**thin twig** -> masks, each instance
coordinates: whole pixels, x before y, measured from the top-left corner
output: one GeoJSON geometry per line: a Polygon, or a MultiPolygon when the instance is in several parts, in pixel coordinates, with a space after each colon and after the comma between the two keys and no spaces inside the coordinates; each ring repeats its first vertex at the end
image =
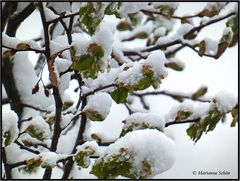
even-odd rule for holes
{"type": "Polygon", "coordinates": [[[7,45],[2,45],[2,47],[13,50],[16,52],[27,51],[34,51],[36,53],[45,53],[45,51],[43,50],[36,49],[29,47],[31,48],[25,49],[18,49],[11,47],[5,46],[7,45]]]}
{"type": "MultiPolygon", "coordinates": [[[[159,95],[163,95],[171,97],[174,99],[178,100],[185,99],[189,99],[193,100],[192,97],[192,96],[183,95],[179,94],[172,93],[165,91],[151,91],[153,92],[139,93],[132,93],[133,96],[137,96],[139,97],[144,96],[159,95]]],[[[195,101],[206,102],[210,102],[210,100],[198,99],[195,101]]]]}
{"type": "Polygon", "coordinates": [[[178,121],[168,122],[165,124],[165,128],[166,127],[173,125],[180,124],[193,123],[200,121],[199,117],[198,119],[190,120],[182,121],[178,121]]]}
{"type": "Polygon", "coordinates": [[[24,107],[28,107],[42,112],[48,112],[48,111],[34,106],[24,103],[22,103],[20,104],[24,107]]]}
{"type": "Polygon", "coordinates": [[[98,91],[112,87],[117,86],[116,84],[111,84],[109,85],[108,85],[100,87],[97,88],[92,91],[88,92],[83,95],[82,94],[82,99],[88,96],[93,94],[98,91]]]}
{"type": "Polygon", "coordinates": [[[15,140],[15,143],[20,146],[20,149],[23,149],[35,154],[39,154],[40,152],[37,150],[33,150],[25,146],[21,143],[19,141],[15,140]]]}
{"type": "Polygon", "coordinates": [[[64,16],[60,16],[54,19],[47,22],[47,24],[49,24],[57,22],[63,19],[73,17],[79,15],[79,12],[75,12],[77,13],[69,14],[64,16]]]}

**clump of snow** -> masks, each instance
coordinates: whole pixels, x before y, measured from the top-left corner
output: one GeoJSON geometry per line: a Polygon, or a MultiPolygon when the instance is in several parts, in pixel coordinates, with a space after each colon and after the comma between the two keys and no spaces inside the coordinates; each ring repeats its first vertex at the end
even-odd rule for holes
{"type": "Polygon", "coordinates": [[[121,83],[128,86],[129,85],[134,85],[138,83],[144,76],[142,69],[142,64],[138,63],[140,62],[136,62],[134,63],[129,63],[122,66],[121,66],[123,70],[122,72],[120,72],[118,76],[117,83],[121,83]],[[127,71],[126,69],[126,68],[124,67],[128,67],[127,71]],[[126,71],[124,71],[124,69],[126,70],[126,71]]]}
{"type": "Polygon", "coordinates": [[[95,112],[100,115],[101,115],[102,119],[105,119],[108,115],[110,111],[112,103],[112,99],[110,95],[107,93],[103,92],[99,92],[99,93],[94,94],[89,100],[86,106],[84,107],[83,112],[95,112]]]}
{"type": "Polygon", "coordinates": [[[204,39],[205,43],[205,50],[206,48],[205,52],[207,53],[214,54],[212,55],[216,54],[216,53],[218,49],[218,42],[215,40],[214,40],[211,39],[207,37],[204,39]]]}
{"type": "Polygon", "coordinates": [[[2,112],[2,142],[4,147],[6,146],[5,143],[6,137],[3,135],[7,132],[10,132],[10,143],[14,142],[18,137],[19,132],[18,127],[18,118],[17,114],[13,111],[7,109],[3,109],[2,112]]]}
{"type": "MultiPolygon", "coordinates": [[[[95,79],[90,78],[86,79],[85,84],[86,86],[91,88],[94,89],[108,85],[110,85],[114,83],[118,75],[118,73],[121,71],[117,68],[111,68],[110,71],[105,70],[105,72],[99,72],[97,78],[95,79]]],[[[114,87],[110,87],[108,88],[103,90],[106,92],[110,91],[109,92],[114,90],[114,87]]],[[[84,92],[89,92],[89,90],[88,90],[84,92]]]]}
{"type": "Polygon", "coordinates": [[[10,37],[4,33],[2,33],[2,45],[10,48],[17,49],[17,47],[20,43],[29,45],[30,47],[30,48],[38,50],[42,50],[44,49],[40,47],[35,41],[31,40],[23,40],[25,41],[19,40],[20,39],[14,37],[10,37]]]}
{"type": "Polygon", "coordinates": [[[127,17],[128,14],[139,12],[140,10],[145,8],[146,6],[147,8],[148,2],[123,2],[119,10],[119,14],[120,13],[122,17],[127,17]]]}
{"type": "Polygon", "coordinates": [[[58,154],[54,152],[43,152],[39,154],[38,158],[40,158],[42,162],[41,165],[43,167],[52,167],[52,168],[56,166],[57,162],[62,159],[64,159],[68,157],[68,155],[62,154],[58,154]]]}
{"type": "MultiPolygon", "coordinates": [[[[67,35],[58,35],[55,39],[54,37],[54,42],[55,42],[62,45],[64,47],[70,47],[69,43],[68,42],[67,35]]],[[[71,58],[70,51],[63,51],[65,52],[61,52],[63,53],[61,54],[63,58],[70,60],[71,60],[71,58]]]]}
{"type": "MultiPolygon", "coordinates": [[[[68,89],[70,82],[71,77],[70,72],[68,72],[66,73],[61,76],[60,75],[59,82],[59,92],[62,99],[63,101],[64,97],[64,93],[66,89],[68,89]]],[[[60,73],[66,71],[71,65],[72,64],[71,61],[57,57],[55,60],[55,64],[57,68],[57,71],[60,73]]]]}
{"type": "Polygon", "coordinates": [[[70,154],[71,154],[72,150],[74,147],[75,141],[74,143],[73,138],[75,138],[77,136],[78,132],[78,128],[74,127],[72,129],[67,132],[67,134],[63,134],[60,136],[59,141],[57,147],[57,153],[70,154]],[[67,142],[67,147],[66,145],[67,142]]]}
{"type": "Polygon", "coordinates": [[[147,66],[151,67],[150,68],[154,73],[154,79],[157,79],[159,77],[165,77],[163,78],[167,77],[168,73],[167,69],[165,67],[165,61],[166,63],[165,54],[161,51],[155,51],[151,53],[146,60],[143,61],[143,65],[147,66]]]}
{"type": "Polygon", "coordinates": [[[24,103],[35,106],[41,108],[47,107],[51,104],[53,103],[53,98],[52,96],[46,97],[44,93],[44,90],[41,84],[39,82],[39,90],[36,94],[32,94],[32,90],[35,86],[38,81],[38,79],[34,71],[34,70],[33,66],[29,60],[28,55],[26,52],[19,52],[14,55],[13,62],[13,70],[15,83],[21,99],[22,103],[24,103]]]}
{"type": "Polygon", "coordinates": [[[177,63],[175,64],[182,69],[186,68],[185,67],[185,63],[182,61],[174,57],[170,58],[169,57],[168,62],[172,63],[171,62],[177,63]]]}
{"type": "Polygon", "coordinates": [[[72,34],[73,43],[71,44],[75,47],[76,51],[76,56],[78,56],[82,55],[87,54],[87,50],[90,43],[90,41],[89,37],[87,37],[82,34],[78,33],[73,33],[75,34],[72,34]]]}
{"type": "Polygon", "coordinates": [[[181,25],[179,29],[178,29],[176,34],[178,35],[176,36],[180,36],[179,37],[184,35],[190,31],[193,27],[194,26],[188,23],[185,23],[181,25]]]}
{"type": "Polygon", "coordinates": [[[179,3],[177,2],[152,2],[152,3],[154,7],[154,8],[158,8],[160,6],[167,6],[172,8],[175,9],[178,7],[179,3]]]}
{"type": "Polygon", "coordinates": [[[6,153],[7,161],[8,164],[12,164],[22,161],[30,159],[35,156],[36,156],[35,154],[25,150],[21,149],[20,149],[19,145],[18,145],[14,143],[6,147],[5,148],[6,153]]]}
{"type": "Polygon", "coordinates": [[[81,152],[85,152],[92,155],[98,155],[98,151],[99,147],[97,143],[95,142],[97,141],[88,141],[83,144],[76,147],[77,151],[78,152],[83,151],[81,152]]]}
{"type": "Polygon", "coordinates": [[[43,118],[42,116],[36,116],[31,119],[33,120],[28,121],[23,123],[22,127],[24,128],[22,129],[27,129],[28,127],[32,125],[35,129],[37,133],[43,133],[43,138],[46,139],[50,138],[51,134],[49,125],[47,123],[43,118]]]}
{"type": "Polygon", "coordinates": [[[166,32],[167,31],[165,27],[160,27],[162,26],[158,27],[158,28],[154,30],[154,34],[157,36],[165,36],[166,32]]]}
{"type": "Polygon", "coordinates": [[[191,114],[190,116],[186,118],[186,120],[190,120],[199,118],[203,118],[207,116],[209,112],[212,108],[211,104],[207,102],[195,102],[188,100],[186,100],[180,104],[176,106],[172,107],[168,114],[166,115],[165,119],[169,122],[175,121],[176,117],[177,119],[178,113],[179,111],[190,112],[191,114]]]}
{"type": "Polygon", "coordinates": [[[237,98],[229,93],[223,91],[218,93],[213,97],[212,101],[219,111],[227,113],[228,112],[237,104],[237,98]]]}
{"type": "Polygon", "coordinates": [[[124,123],[123,129],[128,127],[134,124],[134,130],[140,129],[145,127],[150,128],[157,128],[162,131],[163,131],[165,126],[165,122],[163,118],[160,116],[155,114],[149,113],[135,113],[131,115],[128,118],[123,121],[124,123]]]}
{"type": "Polygon", "coordinates": [[[127,152],[124,157],[127,157],[124,159],[129,159],[128,161],[132,163],[132,167],[130,171],[132,173],[136,173],[138,177],[143,176],[141,177],[151,178],[156,175],[161,173],[171,168],[175,160],[175,146],[174,142],[163,133],[159,131],[151,129],[147,129],[143,130],[139,130],[128,133],[123,137],[118,140],[114,143],[109,146],[106,150],[103,158],[107,161],[109,157],[116,155],[123,154],[122,151],[127,152]],[[144,161],[149,167],[147,172],[144,166],[144,161]]]}
{"type": "Polygon", "coordinates": [[[92,41],[95,42],[103,47],[104,51],[104,57],[102,58],[106,58],[110,55],[111,55],[113,43],[114,41],[114,34],[116,27],[116,25],[114,25],[113,27],[112,22],[110,26],[109,23],[102,21],[98,27],[96,32],[94,36],[92,41]]]}
{"type": "Polygon", "coordinates": [[[211,11],[220,11],[226,4],[226,2],[208,2],[204,9],[211,11]]]}
{"type": "Polygon", "coordinates": [[[233,34],[232,29],[230,27],[226,27],[223,32],[223,35],[221,36],[227,36],[225,35],[230,36],[229,40],[226,40],[230,42],[231,42],[233,34]]]}
{"type": "Polygon", "coordinates": [[[161,45],[163,45],[169,43],[173,41],[173,39],[165,36],[161,37],[159,37],[156,43],[156,44],[161,45]]]}
{"type": "Polygon", "coordinates": [[[50,43],[50,54],[53,55],[58,53],[66,49],[69,49],[70,47],[70,45],[66,44],[62,44],[61,42],[53,40],[51,40],[50,43]]]}
{"type": "Polygon", "coordinates": [[[47,6],[50,7],[51,7],[59,14],[61,14],[63,12],[69,11],[71,10],[70,3],[71,2],[60,2],[62,3],[54,2],[48,2],[47,6]]]}
{"type": "MultiPolygon", "coordinates": [[[[32,144],[42,144],[43,142],[35,138],[30,136],[29,134],[25,133],[21,134],[21,136],[19,138],[19,140],[23,143],[27,143],[31,145],[32,144]]],[[[45,141],[44,143],[46,143],[45,141]]]]}

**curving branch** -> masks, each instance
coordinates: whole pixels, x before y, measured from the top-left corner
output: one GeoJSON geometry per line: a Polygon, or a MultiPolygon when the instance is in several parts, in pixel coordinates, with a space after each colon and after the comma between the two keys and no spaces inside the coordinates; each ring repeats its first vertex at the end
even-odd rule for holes
{"type": "Polygon", "coordinates": [[[200,118],[196,119],[183,121],[177,121],[167,122],[165,125],[165,127],[172,126],[170,125],[182,124],[191,123],[195,123],[200,121],[200,118]]]}
{"type": "Polygon", "coordinates": [[[179,100],[181,101],[183,99],[189,99],[202,102],[210,102],[210,100],[200,99],[201,98],[196,99],[196,100],[192,98],[192,96],[177,94],[178,93],[173,93],[166,91],[151,91],[153,92],[139,93],[132,93],[133,96],[136,96],[140,98],[141,100],[141,97],[147,96],[158,95],[163,95],[168,96],[174,99],[179,101],[179,100]]]}

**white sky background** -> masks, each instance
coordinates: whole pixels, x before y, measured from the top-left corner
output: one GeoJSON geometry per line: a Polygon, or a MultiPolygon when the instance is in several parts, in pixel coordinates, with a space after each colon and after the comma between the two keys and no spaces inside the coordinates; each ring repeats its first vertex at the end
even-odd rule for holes
{"type": "MultiPolygon", "coordinates": [[[[238,168],[238,127],[230,128],[230,119],[224,124],[219,123],[214,131],[202,136],[202,137],[194,146],[194,142],[190,140],[186,133],[187,125],[173,125],[167,129],[174,134],[176,145],[176,161],[173,167],[169,170],[154,178],[175,178],[179,179],[188,178],[237,178],[238,168]],[[201,176],[192,174],[193,171],[207,171],[216,172],[224,170],[230,172],[230,175],[213,175],[201,176]]],[[[169,70],[169,76],[165,79],[161,85],[161,90],[169,90],[190,93],[196,91],[200,86],[204,85],[208,86],[208,91],[207,96],[212,96],[221,90],[225,90],[236,96],[238,95],[238,49],[236,45],[234,48],[229,49],[217,60],[205,57],[200,58],[195,52],[187,48],[177,54],[177,58],[185,62],[186,66],[184,71],[180,72],[169,70]]],[[[121,121],[127,116],[127,112],[123,106],[114,104],[110,114],[105,122],[99,123],[94,123],[93,129],[102,132],[103,130],[110,136],[116,136],[121,130],[121,121]]],[[[38,37],[42,28],[40,18],[36,12],[22,24],[17,33],[17,37],[21,39],[29,39],[38,37]]],[[[151,106],[151,111],[158,114],[166,114],[170,109],[177,102],[167,97],[161,96],[155,97],[153,96],[148,98],[151,106]]],[[[202,31],[200,37],[208,36],[213,39],[219,39],[225,26],[224,21],[215,25],[211,26],[202,31]]],[[[195,2],[193,3],[180,3],[180,6],[176,13],[178,15],[194,13],[203,8],[204,3],[195,2]]],[[[30,55],[33,65],[36,61],[36,57],[32,52],[30,55]]],[[[71,82],[71,91],[77,86],[71,82]]],[[[76,98],[77,95],[72,95],[76,98]]]]}

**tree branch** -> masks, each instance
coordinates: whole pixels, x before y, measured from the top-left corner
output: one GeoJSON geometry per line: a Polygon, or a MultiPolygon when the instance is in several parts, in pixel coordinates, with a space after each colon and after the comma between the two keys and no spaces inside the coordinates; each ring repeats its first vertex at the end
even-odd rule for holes
{"type": "Polygon", "coordinates": [[[43,50],[34,49],[32,48],[20,50],[15,48],[10,47],[3,45],[2,46],[2,47],[13,50],[16,52],[28,51],[32,51],[36,53],[45,53],[45,51],[43,50]]]}
{"type": "MultiPolygon", "coordinates": [[[[192,18],[199,17],[199,13],[194,15],[184,16],[180,17],[180,16],[171,15],[170,18],[182,20],[192,18]]],[[[140,10],[144,13],[148,13],[160,15],[165,17],[169,18],[169,15],[163,14],[165,13],[154,11],[148,10],[142,9],[144,10],[140,10]]]]}
{"type": "Polygon", "coordinates": [[[165,124],[165,128],[166,127],[173,125],[180,124],[190,123],[194,123],[200,121],[200,118],[192,120],[181,121],[178,121],[168,122],[165,124]]]}
{"type": "Polygon", "coordinates": [[[8,165],[7,162],[6,151],[4,147],[3,146],[1,151],[2,153],[2,159],[4,166],[6,177],[6,179],[12,179],[11,170],[8,165]]]}
{"type": "Polygon", "coordinates": [[[183,36],[185,39],[187,38],[196,31],[198,32],[205,27],[215,23],[223,20],[231,16],[235,15],[235,13],[233,12],[231,13],[230,13],[226,15],[216,19],[211,20],[206,23],[193,28],[183,36]]]}
{"type": "Polygon", "coordinates": [[[59,16],[59,17],[54,19],[47,22],[47,24],[51,24],[59,21],[66,18],[73,17],[79,15],[79,12],[75,12],[77,13],[70,14],[63,16],[59,16]]]}
{"type": "Polygon", "coordinates": [[[2,18],[1,21],[1,31],[3,32],[8,19],[10,15],[14,13],[15,12],[17,8],[18,2],[5,2],[5,4],[2,10],[2,14],[1,12],[2,17],[0,18],[2,18]]]}
{"type": "Polygon", "coordinates": [[[20,104],[24,107],[28,107],[42,112],[48,112],[48,111],[34,106],[28,104],[22,103],[20,104]]]}
{"type": "Polygon", "coordinates": [[[8,24],[7,28],[6,33],[8,36],[14,37],[19,26],[35,9],[34,3],[32,1],[24,10],[17,14],[15,14],[9,18],[8,24]]]}
{"type": "MultiPolygon", "coordinates": [[[[152,91],[154,92],[138,93],[132,93],[133,96],[137,96],[140,97],[144,96],[159,95],[163,95],[168,96],[174,99],[180,101],[178,100],[187,99],[195,100],[191,97],[193,96],[182,95],[174,93],[172,93],[165,91],[152,91]]],[[[196,101],[205,102],[210,102],[210,100],[198,99],[196,99],[196,101]]]]}
{"type": "MultiPolygon", "coordinates": [[[[48,29],[49,27],[49,23],[47,23],[44,11],[42,2],[38,2],[40,13],[43,26],[44,33],[45,47],[45,51],[46,51],[45,55],[47,59],[50,80],[53,88],[53,94],[55,102],[55,114],[54,127],[52,140],[51,145],[51,151],[56,151],[59,138],[60,137],[61,129],[60,125],[62,108],[63,104],[60,95],[59,90],[54,79],[57,79],[54,70],[54,59],[50,54],[50,42],[48,29]]],[[[44,175],[43,174],[43,179],[49,179],[51,178],[52,170],[51,168],[46,168],[44,175]]]]}
{"type": "MultiPolygon", "coordinates": [[[[77,138],[75,142],[74,148],[73,148],[72,153],[73,155],[76,151],[76,148],[77,146],[82,144],[84,143],[83,136],[83,135],[85,128],[87,120],[86,115],[83,114],[81,118],[81,124],[79,129],[77,138]]],[[[66,163],[64,171],[62,178],[63,179],[67,179],[71,171],[74,161],[71,159],[66,163]]],[[[87,102],[86,97],[82,100],[82,103],[81,110],[86,106],[87,102]]]]}
{"type": "Polygon", "coordinates": [[[100,87],[97,88],[92,91],[88,92],[83,95],[82,94],[82,99],[88,96],[93,94],[98,91],[112,87],[118,86],[115,84],[111,84],[109,85],[108,85],[100,87]]]}
{"type": "Polygon", "coordinates": [[[25,146],[21,143],[19,141],[15,140],[15,143],[21,148],[19,149],[23,149],[35,154],[39,154],[40,152],[36,150],[33,150],[25,146]]]}

